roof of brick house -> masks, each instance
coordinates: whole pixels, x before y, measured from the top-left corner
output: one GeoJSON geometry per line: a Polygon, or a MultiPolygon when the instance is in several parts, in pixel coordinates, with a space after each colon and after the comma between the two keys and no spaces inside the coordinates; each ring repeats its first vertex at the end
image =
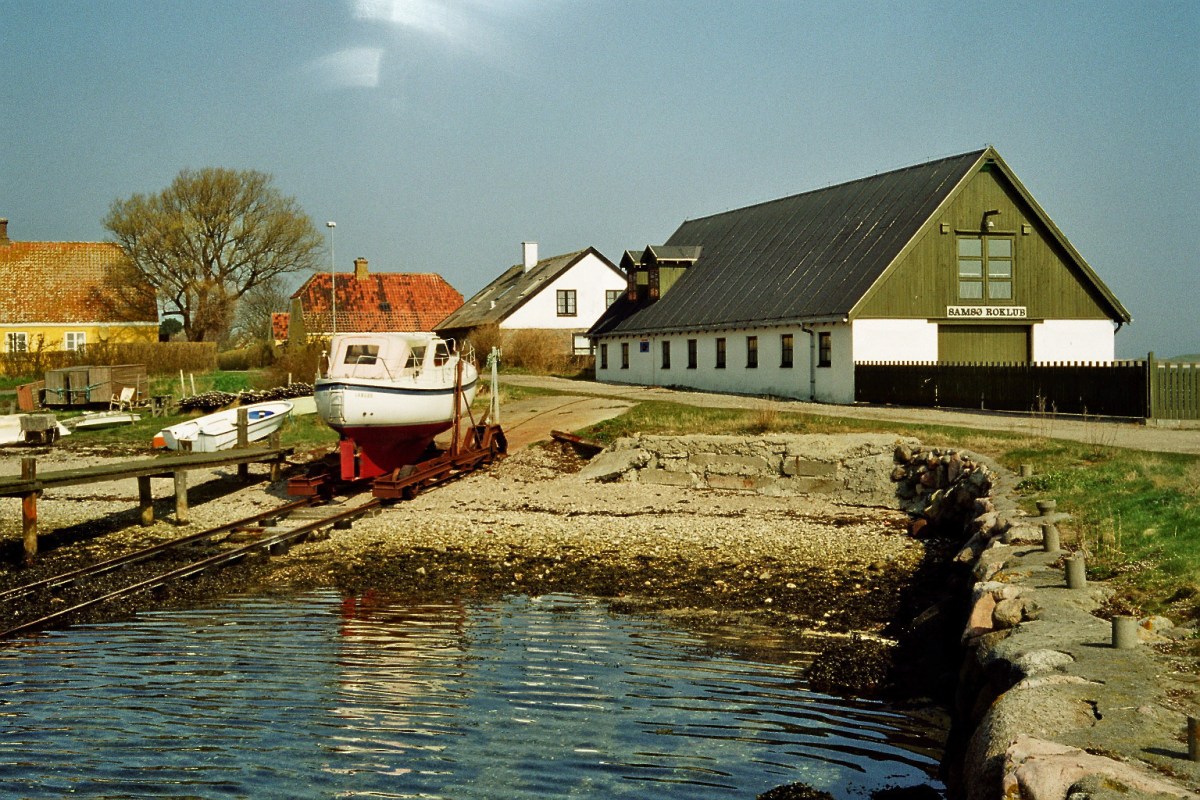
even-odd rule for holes
{"type": "MultiPolygon", "coordinates": [[[[110,283],[121,262],[122,254],[117,245],[103,242],[30,242],[9,240],[6,220],[0,220],[0,318],[7,324],[35,323],[48,324],[157,323],[159,318],[153,290],[147,283],[135,308],[113,301],[117,290],[110,283]]],[[[121,288],[124,295],[131,287],[126,282],[121,288]]]]}
{"type": "MultiPolygon", "coordinates": [[[[464,297],[443,278],[436,273],[368,273],[366,259],[356,259],[354,273],[337,273],[336,331],[428,331],[462,304],[464,297]]],[[[300,300],[306,330],[312,332],[330,331],[333,308],[330,273],[319,273],[309,278],[291,297],[300,300]]]]}

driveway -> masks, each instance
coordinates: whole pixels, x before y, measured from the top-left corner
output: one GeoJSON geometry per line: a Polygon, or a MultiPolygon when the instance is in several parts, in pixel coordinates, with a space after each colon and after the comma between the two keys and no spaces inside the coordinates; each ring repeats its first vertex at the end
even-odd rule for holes
{"type": "MultiPolygon", "coordinates": [[[[1200,454],[1200,428],[1161,428],[1134,422],[996,412],[881,406],[846,406],[796,401],[772,400],[743,396],[628,385],[530,375],[501,375],[501,383],[556,390],[567,397],[541,397],[516,404],[512,424],[505,423],[506,432],[528,426],[518,437],[549,438],[550,421],[554,429],[575,430],[619,414],[624,409],[615,404],[630,405],[640,401],[657,400],[702,407],[759,409],[768,406],[783,412],[1025,433],[1030,436],[1061,439],[1154,452],[1200,454]],[[582,422],[576,424],[570,409],[576,409],[582,422]],[[535,413],[519,409],[527,402],[535,413]],[[614,404],[603,405],[602,399],[614,404]]],[[[514,434],[508,433],[510,445],[514,434]]]]}

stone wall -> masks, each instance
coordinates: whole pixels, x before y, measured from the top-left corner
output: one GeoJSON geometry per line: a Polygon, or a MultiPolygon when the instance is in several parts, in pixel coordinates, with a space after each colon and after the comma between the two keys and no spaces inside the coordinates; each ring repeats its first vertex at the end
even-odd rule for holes
{"type": "Polygon", "coordinates": [[[587,464],[580,476],[597,481],[625,481],[720,490],[748,491],[771,495],[822,495],[839,502],[863,505],[896,507],[897,497],[893,474],[897,449],[911,450],[918,445],[915,439],[898,440],[893,434],[815,434],[811,435],[765,435],[758,437],[722,436],[673,436],[642,435],[621,439],[587,464]]]}

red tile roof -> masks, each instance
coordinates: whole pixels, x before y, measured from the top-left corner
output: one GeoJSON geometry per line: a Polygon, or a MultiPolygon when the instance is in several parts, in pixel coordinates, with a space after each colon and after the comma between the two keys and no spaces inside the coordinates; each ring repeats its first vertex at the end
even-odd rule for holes
{"type": "MultiPolygon", "coordinates": [[[[338,272],[337,276],[336,330],[341,331],[428,331],[462,304],[463,296],[439,275],[432,273],[382,273],[357,276],[353,273],[338,272]]],[[[311,277],[292,296],[301,300],[306,331],[325,332],[331,329],[330,273],[320,273],[311,277]]]]}
{"type": "Polygon", "coordinates": [[[272,335],[273,339],[277,341],[282,341],[288,338],[290,315],[288,312],[273,312],[271,317],[272,335]]]}
{"type": "Polygon", "coordinates": [[[158,322],[157,308],[153,301],[153,291],[147,287],[149,303],[132,313],[109,302],[111,293],[106,284],[123,255],[115,244],[96,242],[36,242],[0,241],[0,319],[6,323],[85,324],[120,322],[158,322]]]}

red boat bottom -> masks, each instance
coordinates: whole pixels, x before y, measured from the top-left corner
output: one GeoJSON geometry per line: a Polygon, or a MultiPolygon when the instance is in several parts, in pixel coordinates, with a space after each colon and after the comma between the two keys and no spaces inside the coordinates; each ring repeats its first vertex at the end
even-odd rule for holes
{"type": "Polygon", "coordinates": [[[347,481],[371,478],[387,474],[400,467],[417,462],[436,435],[452,427],[450,422],[438,422],[418,426],[364,427],[345,428],[341,430],[342,438],[339,445],[341,479],[347,481]]]}

